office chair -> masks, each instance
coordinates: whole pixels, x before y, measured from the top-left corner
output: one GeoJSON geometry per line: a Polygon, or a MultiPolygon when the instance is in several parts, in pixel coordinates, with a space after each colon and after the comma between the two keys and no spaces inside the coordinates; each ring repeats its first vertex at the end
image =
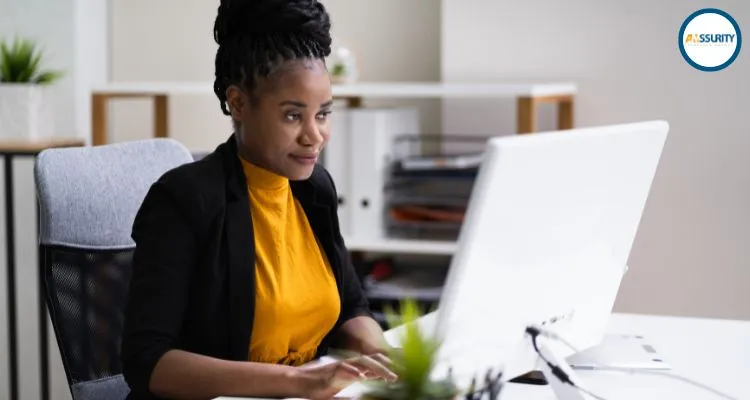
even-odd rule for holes
{"type": "Polygon", "coordinates": [[[193,160],[191,154],[179,143],[170,139],[151,139],[93,147],[52,149],[41,152],[35,163],[35,182],[39,199],[41,264],[44,269],[46,300],[70,390],[74,400],[105,399],[124,399],[130,391],[121,373],[120,350],[123,322],[123,309],[132,270],[132,255],[134,244],[130,236],[133,220],[150,186],[167,170],[193,160]]]}

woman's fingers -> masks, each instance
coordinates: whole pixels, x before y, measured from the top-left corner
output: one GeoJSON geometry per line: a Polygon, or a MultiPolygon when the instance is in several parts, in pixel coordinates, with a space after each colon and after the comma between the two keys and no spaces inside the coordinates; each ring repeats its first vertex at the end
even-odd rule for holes
{"type": "Polygon", "coordinates": [[[348,361],[364,371],[368,377],[380,378],[389,381],[393,381],[397,379],[397,377],[386,365],[388,364],[387,357],[361,356],[348,360],[348,361]]]}
{"type": "Polygon", "coordinates": [[[358,380],[366,379],[364,371],[347,362],[340,362],[337,366],[333,374],[332,380],[329,385],[337,390],[341,390],[358,380]]]}
{"type": "Polygon", "coordinates": [[[354,378],[362,377],[366,371],[364,371],[351,363],[347,361],[342,361],[344,362],[340,362],[336,374],[337,374],[343,377],[348,376],[354,378]]]}
{"type": "Polygon", "coordinates": [[[390,368],[393,364],[393,362],[389,357],[384,354],[380,353],[379,353],[369,356],[381,364],[390,368]]]}

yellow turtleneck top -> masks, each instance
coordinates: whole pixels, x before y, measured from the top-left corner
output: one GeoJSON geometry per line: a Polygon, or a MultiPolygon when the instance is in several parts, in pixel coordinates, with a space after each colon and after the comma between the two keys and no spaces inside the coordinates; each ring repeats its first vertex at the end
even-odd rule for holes
{"type": "Polygon", "coordinates": [[[313,232],[301,205],[293,195],[288,179],[241,159],[246,178],[255,240],[255,255],[256,300],[254,322],[249,351],[249,361],[300,365],[313,359],[320,343],[337,321],[341,307],[337,286],[332,269],[313,232]]]}

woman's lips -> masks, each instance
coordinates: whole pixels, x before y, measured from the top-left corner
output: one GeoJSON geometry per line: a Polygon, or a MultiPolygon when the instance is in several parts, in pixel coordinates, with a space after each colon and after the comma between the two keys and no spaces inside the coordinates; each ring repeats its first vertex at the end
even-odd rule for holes
{"type": "Polygon", "coordinates": [[[290,155],[291,159],[292,158],[299,163],[306,165],[311,165],[316,163],[318,158],[318,154],[314,154],[310,155],[290,155]]]}

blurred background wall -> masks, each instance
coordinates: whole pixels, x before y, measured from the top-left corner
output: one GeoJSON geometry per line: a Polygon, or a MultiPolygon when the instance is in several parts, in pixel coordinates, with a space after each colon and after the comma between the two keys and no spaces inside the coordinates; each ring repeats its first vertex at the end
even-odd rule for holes
{"type": "MultiPolygon", "coordinates": [[[[617,305],[619,311],[739,318],[750,318],[750,258],[744,244],[750,233],[750,164],[748,160],[750,121],[740,115],[750,102],[750,80],[744,79],[750,66],[745,50],[730,68],[718,73],[702,73],[685,64],[676,45],[677,30],[685,17],[705,4],[695,1],[650,3],[645,0],[613,2],[582,0],[561,3],[553,0],[519,2],[488,0],[415,0],[407,1],[323,0],[331,13],[335,38],[355,50],[361,64],[361,81],[435,81],[473,82],[494,81],[574,81],[580,86],[576,107],[576,126],[586,126],[662,118],[671,122],[671,134],[633,252],[630,269],[617,305]]],[[[211,35],[215,3],[195,0],[148,2],[144,0],[114,0],[112,14],[112,80],[212,80],[215,44],[211,35]]],[[[414,102],[423,112],[423,131],[455,134],[503,135],[514,132],[515,105],[512,101],[431,100],[414,102]]],[[[177,138],[195,150],[210,150],[229,133],[229,126],[213,96],[183,96],[172,102],[171,124],[177,138]]],[[[150,134],[150,105],[146,102],[119,102],[114,107],[113,140],[140,138],[150,134]]],[[[750,20],[750,2],[726,0],[715,3],[741,21],[750,20]]],[[[554,127],[554,109],[542,109],[541,129],[554,127]]],[[[396,105],[408,102],[386,101],[396,105]]]]}
{"type": "MultiPolygon", "coordinates": [[[[564,2],[549,0],[517,1],[493,0],[323,0],[332,15],[334,36],[355,50],[361,65],[360,81],[437,81],[469,82],[524,80],[574,81],[581,89],[576,101],[576,126],[586,126],[662,118],[670,122],[672,130],[632,254],[629,271],[618,301],[617,311],[722,318],[750,319],[750,256],[747,244],[750,233],[750,120],[745,113],[750,106],[750,54],[745,47],[731,68],[718,73],[701,73],[683,62],[677,47],[677,30],[686,16],[707,4],[693,0],[673,2],[571,0],[564,2]]],[[[104,81],[212,81],[215,46],[211,31],[218,1],[194,0],[112,0],[108,3],[91,0],[0,0],[0,36],[19,31],[39,36],[48,52],[51,66],[72,71],[56,88],[59,134],[89,137],[86,83],[104,81]]],[[[514,132],[515,108],[513,101],[380,101],[367,104],[416,104],[423,112],[423,132],[501,135],[514,132]]],[[[230,126],[212,95],[173,97],[170,124],[174,137],[194,151],[210,151],[230,133],[230,126]]],[[[151,108],[148,102],[120,100],[112,107],[111,142],[150,137],[151,131],[151,108]]],[[[19,290],[22,369],[36,369],[35,292],[19,290]]],[[[16,220],[29,221],[34,217],[32,163],[19,161],[16,170],[16,220]]],[[[21,222],[17,226],[19,265],[36,265],[34,225],[21,222]]],[[[711,1],[711,5],[728,11],[747,32],[750,19],[750,2],[739,0],[711,1]]],[[[54,338],[50,331],[54,399],[69,398],[54,338]]],[[[22,380],[22,398],[37,399],[37,384],[31,376],[22,380]]],[[[35,286],[35,271],[27,269],[18,271],[19,289],[35,286]]],[[[551,108],[542,111],[541,129],[552,129],[555,116],[551,108]]],[[[5,287],[5,249],[0,249],[0,287],[5,287]]],[[[0,361],[0,396],[5,395],[6,364],[0,361]]],[[[0,344],[7,340],[5,325],[0,327],[0,344]]],[[[5,297],[0,295],[0,310],[6,310],[5,297]]]]}
{"type": "MultiPolygon", "coordinates": [[[[201,0],[112,0],[112,81],[213,81],[216,45],[213,38],[213,26],[218,2],[201,0]]],[[[377,1],[349,0],[324,0],[331,17],[333,36],[346,46],[354,49],[359,60],[361,81],[436,81],[440,79],[441,9],[439,2],[434,0],[381,0],[377,1]]],[[[170,105],[170,125],[175,137],[192,150],[201,151],[211,150],[231,133],[230,121],[220,112],[218,100],[212,95],[202,96],[176,96],[170,105]]],[[[128,140],[148,137],[151,133],[151,105],[147,100],[118,101],[113,107],[112,140],[128,140]]],[[[422,111],[425,131],[440,132],[440,102],[435,100],[415,101],[368,101],[367,105],[415,105],[422,111]]]]}
{"type": "MultiPolygon", "coordinates": [[[[703,1],[655,2],[644,0],[613,1],[581,0],[560,2],[553,0],[515,1],[474,0],[443,0],[442,78],[447,81],[560,80],[576,82],[580,87],[576,102],[576,126],[586,126],[665,118],[672,127],[630,260],[631,267],[618,298],[617,311],[750,319],[750,119],[745,114],[750,106],[750,54],[744,47],[734,64],[719,73],[705,73],[692,68],[682,58],[676,43],[679,27],[688,14],[708,5],[703,1]]],[[[514,131],[515,115],[514,102],[444,102],[444,130],[449,133],[470,131],[488,134],[506,133],[514,131]]],[[[726,0],[710,2],[731,14],[745,30],[750,30],[750,1],[726,0]]],[[[553,110],[547,110],[546,129],[554,127],[553,110]]]]}

